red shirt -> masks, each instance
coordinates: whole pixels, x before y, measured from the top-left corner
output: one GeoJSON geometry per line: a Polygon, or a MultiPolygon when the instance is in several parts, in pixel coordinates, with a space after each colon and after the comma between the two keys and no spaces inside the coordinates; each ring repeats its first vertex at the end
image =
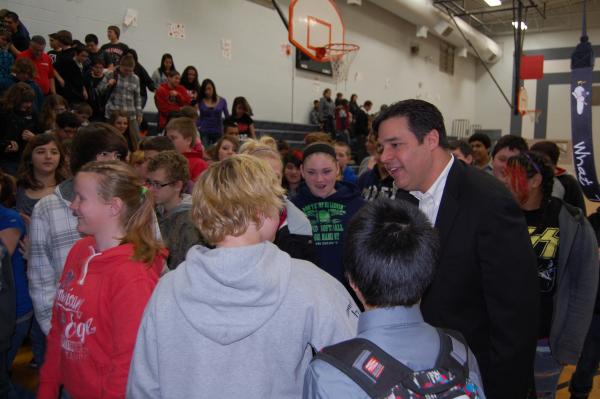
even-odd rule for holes
{"type": "Polygon", "coordinates": [[[48,336],[45,361],[40,373],[40,385],[37,398],[46,399],[57,399],[60,385],[64,384],[66,390],[73,398],[124,398],[130,363],[143,312],[164,267],[164,254],[158,255],[149,269],[146,264],[131,259],[134,250],[132,244],[123,244],[100,253],[95,252],[95,241],[93,237],[86,237],[76,242],[69,253],[57,290],[53,311],[51,328],[48,336]]]}
{"type": "Polygon", "coordinates": [[[49,94],[50,90],[50,79],[54,79],[54,71],[53,67],[52,62],[49,56],[44,52],[42,54],[38,59],[34,59],[31,50],[27,49],[19,54],[16,58],[29,58],[34,63],[36,70],[36,75],[34,78],[35,82],[38,84],[44,95],[49,94]]]}
{"type": "Polygon", "coordinates": [[[195,182],[202,172],[203,172],[209,167],[202,157],[202,153],[192,151],[181,154],[188,160],[188,163],[191,180],[195,182]]]}
{"type": "Polygon", "coordinates": [[[162,83],[156,91],[155,96],[155,103],[159,112],[159,128],[161,129],[165,126],[169,113],[179,111],[182,107],[191,103],[191,98],[188,93],[186,88],[180,84],[174,89],[170,88],[167,83],[162,83]],[[171,96],[171,91],[176,91],[178,95],[171,96]]]}

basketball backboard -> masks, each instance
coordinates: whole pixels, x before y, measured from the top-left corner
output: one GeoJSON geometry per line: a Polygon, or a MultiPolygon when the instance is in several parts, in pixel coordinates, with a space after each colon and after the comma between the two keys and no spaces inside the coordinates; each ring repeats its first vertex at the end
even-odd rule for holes
{"type": "Polygon", "coordinates": [[[321,62],[328,62],[329,60],[325,51],[325,46],[335,43],[345,43],[345,28],[340,14],[333,0],[291,0],[289,8],[289,25],[288,29],[289,33],[289,41],[301,51],[313,60],[321,62]]]}

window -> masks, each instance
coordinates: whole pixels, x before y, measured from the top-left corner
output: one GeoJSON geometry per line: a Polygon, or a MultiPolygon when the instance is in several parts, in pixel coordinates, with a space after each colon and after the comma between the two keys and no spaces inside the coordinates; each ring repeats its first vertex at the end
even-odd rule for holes
{"type": "Polygon", "coordinates": [[[439,67],[440,71],[453,75],[454,71],[454,67],[455,47],[448,43],[441,40],[440,45],[440,58],[439,67]]]}

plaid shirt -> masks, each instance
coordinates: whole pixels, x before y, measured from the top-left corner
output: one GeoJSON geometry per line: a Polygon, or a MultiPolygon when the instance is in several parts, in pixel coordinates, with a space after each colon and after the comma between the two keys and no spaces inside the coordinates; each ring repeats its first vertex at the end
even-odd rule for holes
{"type": "MultiPolygon", "coordinates": [[[[107,102],[105,109],[105,117],[109,119],[111,112],[118,110],[127,112],[131,117],[142,116],[142,101],[140,91],[140,86],[139,79],[134,73],[126,77],[119,73],[116,86],[113,90],[110,97],[107,102]]],[[[98,87],[99,92],[104,93],[108,88],[108,81],[114,77],[114,72],[108,72],[100,83],[98,87]]]]}
{"type": "MultiPolygon", "coordinates": [[[[58,283],[62,273],[67,256],[76,241],[82,237],[77,229],[77,219],[70,208],[71,202],[63,196],[63,192],[72,191],[73,183],[72,179],[62,183],[55,189],[54,193],[39,200],[32,213],[29,232],[31,249],[28,266],[29,292],[33,303],[35,316],[44,334],[48,335],[51,324],[52,311],[58,283]],[[61,187],[65,188],[62,192],[61,187]]],[[[157,240],[162,240],[158,223],[155,217],[154,227],[157,240]]]]}
{"type": "Polygon", "coordinates": [[[63,184],[72,184],[72,179],[62,184],[55,189],[54,193],[39,200],[32,213],[30,225],[30,236],[31,250],[28,268],[29,290],[33,304],[36,318],[44,333],[48,334],[50,327],[53,306],[58,282],[61,276],[67,256],[75,242],[81,238],[77,228],[77,219],[69,208],[71,202],[64,198],[61,193],[60,188],[63,184]]]}
{"type": "Polygon", "coordinates": [[[0,49],[0,92],[6,89],[14,83],[11,77],[11,68],[14,62],[14,58],[12,54],[4,49],[0,49]]]}

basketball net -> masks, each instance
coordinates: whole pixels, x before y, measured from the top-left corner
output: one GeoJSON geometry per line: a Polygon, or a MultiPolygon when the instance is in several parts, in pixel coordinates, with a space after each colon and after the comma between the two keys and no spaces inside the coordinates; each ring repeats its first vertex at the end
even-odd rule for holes
{"type": "Polygon", "coordinates": [[[344,43],[332,43],[324,46],[324,56],[328,58],[332,68],[332,76],[336,82],[336,84],[343,81],[347,82],[350,67],[356,56],[360,47],[356,44],[344,43]]]}

